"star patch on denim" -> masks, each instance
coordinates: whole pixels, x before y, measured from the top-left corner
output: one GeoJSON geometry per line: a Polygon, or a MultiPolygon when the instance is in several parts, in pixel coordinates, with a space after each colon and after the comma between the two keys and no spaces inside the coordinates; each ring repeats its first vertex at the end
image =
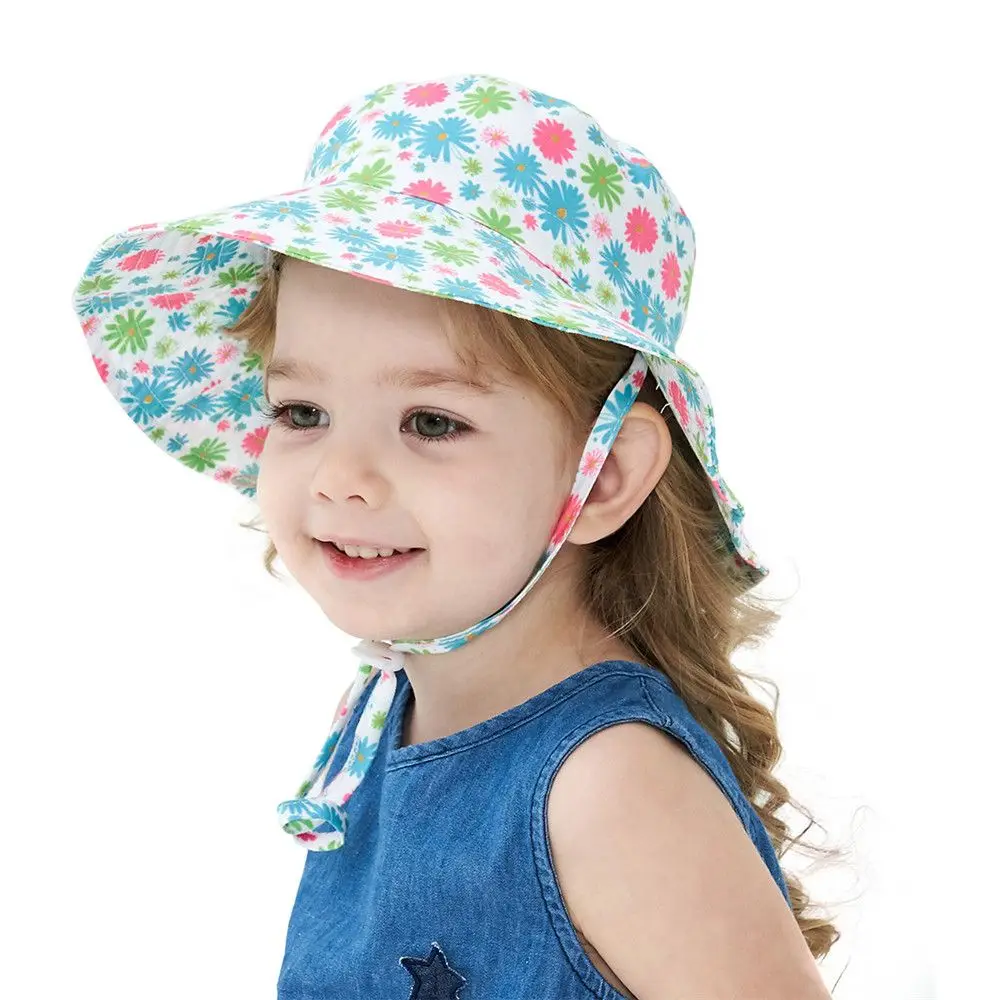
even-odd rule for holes
{"type": "Polygon", "coordinates": [[[432,948],[427,958],[401,957],[398,962],[414,977],[414,984],[408,1000],[460,1000],[457,993],[467,981],[452,969],[437,942],[432,942],[432,948]]]}

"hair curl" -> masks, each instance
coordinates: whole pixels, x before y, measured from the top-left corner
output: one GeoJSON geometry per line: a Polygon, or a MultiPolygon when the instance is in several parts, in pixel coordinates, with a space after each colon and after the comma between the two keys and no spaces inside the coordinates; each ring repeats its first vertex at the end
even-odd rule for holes
{"type": "MultiPolygon", "coordinates": [[[[816,821],[791,795],[773,771],[782,754],[776,716],[779,693],[774,680],[739,670],[731,662],[731,654],[741,646],[759,647],[781,618],[768,604],[775,600],[748,593],[746,579],[737,574],[722,538],[727,531],[709,481],[669,406],[663,410],[674,447],[666,471],[637,511],[614,533],[589,545],[579,586],[595,621],[632,647],[638,660],[663,671],[697,720],[721,747],[745,795],[763,823],[779,860],[794,845],[816,857],[840,857],[842,850],[805,843],[802,839],[816,821]],[[772,686],[775,696],[771,709],[755,699],[744,684],[745,677],[772,686]],[[789,804],[810,821],[795,838],[778,812],[789,804]]],[[[534,384],[565,416],[570,435],[582,448],[606,397],[633,359],[633,348],[536,324],[526,319],[470,303],[437,297],[444,328],[459,360],[474,374],[498,367],[534,384]]],[[[273,355],[277,298],[282,254],[272,253],[260,289],[227,334],[243,341],[265,366],[273,355]]],[[[811,902],[799,878],[783,870],[795,919],[814,959],[825,957],[841,935],[833,923],[820,914],[810,915],[811,902]]],[[[666,401],[650,372],[637,400],[662,410],[666,401]]],[[[263,565],[272,576],[277,550],[269,537],[263,565]]],[[[257,529],[260,517],[240,526],[257,529]]]]}

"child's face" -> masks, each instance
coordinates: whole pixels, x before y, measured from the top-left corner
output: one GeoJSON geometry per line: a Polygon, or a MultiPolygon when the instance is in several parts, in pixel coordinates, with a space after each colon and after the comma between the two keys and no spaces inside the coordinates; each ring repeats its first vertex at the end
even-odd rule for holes
{"type": "MultiPolygon", "coordinates": [[[[523,587],[546,546],[572,484],[579,456],[569,454],[551,404],[530,389],[510,382],[496,385],[491,395],[451,386],[414,389],[375,385],[376,376],[389,366],[458,368],[430,296],[402,290],[293,259],[285,259],[280,283],[274,358],[314,364],[326,374],[326,384],[304,377],[268,379],[269,404],[300,404],[273,423],[263,449],[257,497],[266,527],[286,568],[340,630],[355,637],[432,639],[462,630],[497,610],[523,587]],[[367,581],[345,580],[333,574],[315,537],[333,535],[426,549],[405,567],[367,581]],[[449,419],[470,428],[450,440],[432,440],[457,428],[449,419]]],[[[551,565],[525,600],[542,590],[551,565]]]]}

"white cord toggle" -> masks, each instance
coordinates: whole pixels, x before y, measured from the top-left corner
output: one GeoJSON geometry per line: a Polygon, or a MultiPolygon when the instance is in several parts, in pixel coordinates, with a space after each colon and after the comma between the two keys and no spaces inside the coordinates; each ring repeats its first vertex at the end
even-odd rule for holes
{"type": "Polygon", "coordinates": [[[384,642],[375,640],[365,639],[352,648],[352,652],[360,658],[369,658],[373,665],[378,666],[382,669],[397,672],[405,666],[405,657],[403,653],[392,649],[384,642]]]}

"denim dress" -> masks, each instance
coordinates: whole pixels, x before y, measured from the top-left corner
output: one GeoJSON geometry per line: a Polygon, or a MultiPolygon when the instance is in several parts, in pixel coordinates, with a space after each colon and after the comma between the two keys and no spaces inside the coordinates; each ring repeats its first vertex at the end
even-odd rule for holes
{"type": "MultiPolygon", "coordinates": [[[[627,660],[606,660],[587,667],[519,705],[460,732],[424,743],[400,747],[404,714],[413,692],[404,669],[397,673],[398,686],[375,756],[349,803],[346,842],[337,850],[307,852],[289,923],[276,991],[281,1000],[625,1000],[588,958],[572,924],[557,883],[545,821],[546,800],[552,780],[566,756],[585,738],[617,722],[645,721],[681,741],[721,787],[788,903],[788,890],[768,836],[715,740],[695,720],[662,671],[627,660]]],[[[373,685],[358,700],[336,749],[328,777],[341,770],[357,724],[373,685]]]]}

